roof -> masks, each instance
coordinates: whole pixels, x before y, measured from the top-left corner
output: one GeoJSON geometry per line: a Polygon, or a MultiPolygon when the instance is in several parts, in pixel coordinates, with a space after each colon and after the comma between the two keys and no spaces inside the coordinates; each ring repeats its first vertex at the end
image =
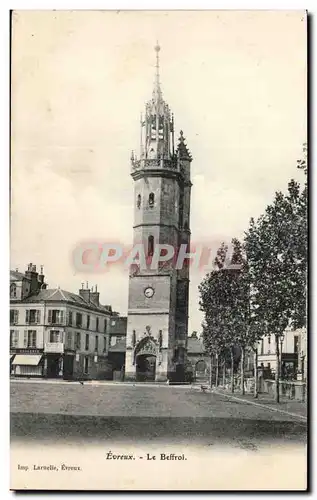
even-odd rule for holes
{"type": "Polygon", "coordinates": [[[121,337],[117,337],[117,341],[116,341],[115,345],[111,346],[110,344],[109,348],[109,352],[125,352],[126,350],[126,336],[119,336],[121,337]]]}
{"type": "Polygon", "coordinates": [[[127,317],[123,317],[115,316],[116,317],[112,317],[109,323],[109,326],[108,333],[112,335],[117,335],[121,334],[122,335],[127,333],[127,317]]]}
{"type": "Polygon", "coordinates": [[[30,281],[30,278],[26,277],[25,274],[21,273],[21,272],[10,270],[10,282],[13,281],[20,281],[25,280],[30,281]]]}
{"type": "Polygon", "coordinates": [[[188,337],[187,352],[187,354],[204,354],[205,352],[204,345],[203,347],[203,342],[198,338],[192,337],[188,337]]]}
{"type": "Polygon", "coordinates": [[[23,303],[36,303],[44,301],[55,302],[66,302],[96,311],[110,314],[110,309],[106,306],[101,305],[97,306],[97,305],[87,301],[81,296],[68,291],[59,288],[55,289],[42,289],[37,293],[31,295],[23,300],[23,303]]]}

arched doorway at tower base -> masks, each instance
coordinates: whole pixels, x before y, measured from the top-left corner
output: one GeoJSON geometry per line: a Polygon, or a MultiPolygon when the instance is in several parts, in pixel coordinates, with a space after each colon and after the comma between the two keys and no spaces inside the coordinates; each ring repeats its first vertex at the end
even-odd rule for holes
{"type": "Polygon", "coordinates": [[[136,381],[155,381],[156,367],[156,356],[152,354],[141,354],[136,356],[136,381]]]}

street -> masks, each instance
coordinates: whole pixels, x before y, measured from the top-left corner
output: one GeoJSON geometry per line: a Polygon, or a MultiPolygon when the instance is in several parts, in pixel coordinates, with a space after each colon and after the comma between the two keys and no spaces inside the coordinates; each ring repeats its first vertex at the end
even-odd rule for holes
{"type": "Polygon", "coordinates": [[[33,441],[66,443],[71,441],[83,443],[87,440],[98,442],[139,442],[186,444],[217,445],[234,447],[256,451],[260,447],[271,443],[277,445],[283,444],[306,445],[306,422],[304,418],[268,409],[220,394],[199,391],[199,388],[140,384],[95,384],[34,382],[11,381],[11,441],[33,441]]]}

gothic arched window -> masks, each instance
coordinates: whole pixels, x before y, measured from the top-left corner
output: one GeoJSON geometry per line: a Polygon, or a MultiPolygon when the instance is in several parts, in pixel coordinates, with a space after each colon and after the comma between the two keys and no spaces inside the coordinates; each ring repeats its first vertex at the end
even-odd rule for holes
{"type": "Polygon", "coordinates": [[[155,198],[155,196],[153,192],[152,191],[149,195],[149,206],[152,207],[154,206],[155,198]]]}
{"type": "Polygon", "coordinates": [[[154,238],[151,234],[148,238],[148,256],[153,256],[154,250],[154,238]]]}
{"type": "Polygon", "coordinates": [[[141,196],[142,195],[138,194],[137,199],[137,208],[140,209],[141,205],[141,196]]]}

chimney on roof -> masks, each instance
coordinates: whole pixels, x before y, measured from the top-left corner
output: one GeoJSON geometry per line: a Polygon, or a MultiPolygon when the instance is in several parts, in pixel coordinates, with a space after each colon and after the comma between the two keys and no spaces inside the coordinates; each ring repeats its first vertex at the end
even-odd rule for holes
{"type": "Polygon", "coordinates": [[[95,290],[94,292],[92,287],[92,291],[90,295],[90,299],[93,304],[98,306],[100,305],[99,298],[100,295],[98,291],[97,290],[97,285],[95,285],[95,290]]]}
{"type": "Polygon", "coordinates": [[[90,301],[90,293],[91,293],[89,288],[88,287],[88,282],[86,282],[86,290],[84,287],[84,283],[82,283],[82,287],[79,291],[80,298],[81,296],[85,301],[89,303],[90,301]]]}
{"type": "Polygon", "coordinates": [[[47,285],[44,282],[43,265],[41,265],[40,268],[40,274],[38,276],[39,288],[42,289],[46,289],[47,285]]]}
{"type": "Polygon", "coordinates": [[[31,263],[29,264],[28,265],[27,270],[25,273],[25,277],[29,279],[30,281],[30,294],[38,292],[41,286],[41,285],[38,279],[38,273],[36,270],[36,266],[31,263]]]}

